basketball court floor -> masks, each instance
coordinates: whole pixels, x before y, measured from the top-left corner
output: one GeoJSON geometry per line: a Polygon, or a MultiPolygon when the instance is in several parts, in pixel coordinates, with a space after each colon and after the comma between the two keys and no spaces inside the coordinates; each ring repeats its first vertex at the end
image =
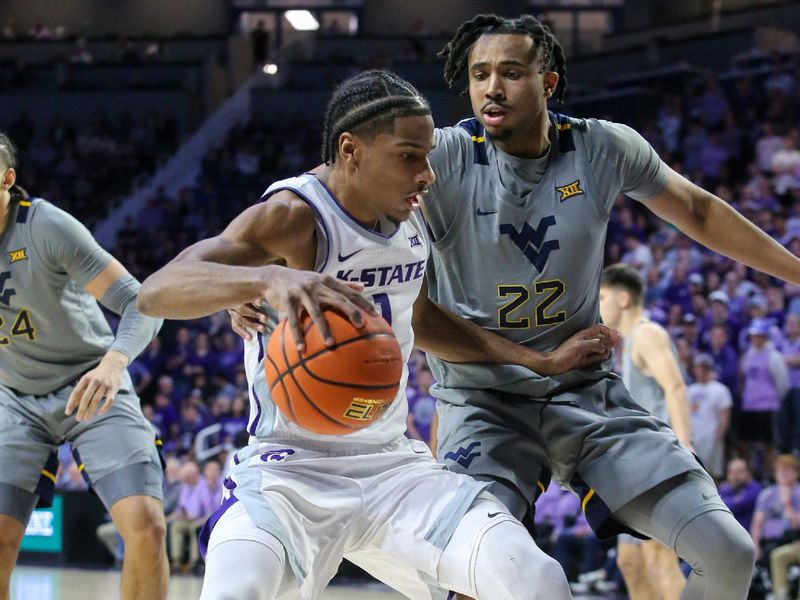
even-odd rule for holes
{"type": "MultiPolygon", "coordinates": [[[[116,600],[119,596],[119,571],[109,571],[69,569],[50,567],[39,567],[21,566],[16,569],[12,577],[11,592],[11,600],[116,600]]],[[[357,587],[337,585],[330,586],[322,596],[323,600],[401,600],[403,596],[379,584],[362,584],[357,587]]],[[[202,581],[200,577],[188,576],[172,576],[170,583],[168,600],[195,600],[199,598],[202,581]]],[[[581,596],[581,600],[602,600],[598,597],[581,596]]]]}

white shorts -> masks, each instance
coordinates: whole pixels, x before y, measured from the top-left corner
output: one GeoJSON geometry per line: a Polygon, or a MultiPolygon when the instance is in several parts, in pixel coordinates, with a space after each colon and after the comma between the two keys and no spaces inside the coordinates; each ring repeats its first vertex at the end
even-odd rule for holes
{"type": "Polygon", "coordinates": [[[402,438],[386,446],[363,446],[340,450],[342,445],[303,441],[303,447],[266,443],[251,446],[239,452],[226,484],[226,500],[207,525],[208,553],[224,541],[235,540],[259,541],[263,531],[278,539],[283,545],[302,597],[311,600],[317,598],[336,573],[344,556],[366,567],[372,574],[410,597],[429,600],[444,597],[436,582],[437,566],[443,550],[461,519],[487,484],[450,471],[435,461],[424,443],[402,438]]]}

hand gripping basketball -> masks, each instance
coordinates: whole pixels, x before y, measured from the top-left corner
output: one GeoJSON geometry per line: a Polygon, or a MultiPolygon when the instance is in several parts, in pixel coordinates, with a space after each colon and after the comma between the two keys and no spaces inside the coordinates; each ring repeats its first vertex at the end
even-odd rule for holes
{"type": "Polygon", "coordinates": [[[362,313],[364,326],[358,329],[341,313],[328,309],[323,313],[335,342],[331,347],[327,345],[316,325],[308,315],[302,316],[301,323],[305,346],[300,352],[293,342],[286,319],[280,321],[269,340],[265,362],[265,376],[274,402],[287,419],[312,432],[329,435],[345,435],[369,426],[382,415],[396,398],[403,369],[402,353],[390,325],[381,317],[362,313]]]}

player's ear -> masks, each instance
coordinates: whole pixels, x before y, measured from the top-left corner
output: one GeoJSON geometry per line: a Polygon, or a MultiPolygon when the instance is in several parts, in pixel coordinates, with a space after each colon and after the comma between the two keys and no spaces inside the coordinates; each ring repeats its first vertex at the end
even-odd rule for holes
{"type": "Polygon", "coordinates": [[[553,71],[546,71],[543,75],[543,82],[544,94],[546,98],[550,98],[554,93],[559,80],[559,74],[553,71]]]}
{"type": "Polygon", "coordinates": [[[353,135],[349,132],[344,132],[340,135],[339,142],[339,155],[345,165],[353,167],[358,167],[358,144],[353,135]]]}
{"type": "Polygon", "coordinates": [[[632,296],[628,291],[622,290],[618,294],[618,302],[621,308],[625,309],[632,307],[632,296]]]}
{"type": "Polygon", "coordinates": [[[16,178],[16,173],[14,168],[9,168],[4,171],[0,185],[4,190],[8,190],[15,184],[16,178]]]}

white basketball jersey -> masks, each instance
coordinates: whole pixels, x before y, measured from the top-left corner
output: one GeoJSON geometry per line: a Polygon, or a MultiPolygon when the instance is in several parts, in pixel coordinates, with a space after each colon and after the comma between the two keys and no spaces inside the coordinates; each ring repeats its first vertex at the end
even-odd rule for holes
{"type": "Polygon", "coordinates": [[[413,305],[420,291],[429,251],[428,232],[420,211],[412,213],[411,218],[397,226],[387,220],[381,222],[379,231],[366,228],[350,215],[318,178],[310,173],[276,182],[263,194],[264,201],[280,190],[290,190],[309,204],[315,212],[318,249],[315,270],[345,281],[361,282],[365,287],[363,294],[372,298],[384,317],[391,325],[401,349],[404,365],[398,397],[374,423],[359,431],[341,436],[320,435],[306,430],[285,418],[272,401],[264,375],[264,358],[268,339],[280,316],[272,310],[266,332],[245,343],[245,362],[250,398],[250,419],[248,425],[251,441],[293,439],[298,437],[317,440],[384,444],[402,435],[406,428],[407,405],[405,391],[408,374],[407,363],[414,341],[411,322],[413,305]]]}

